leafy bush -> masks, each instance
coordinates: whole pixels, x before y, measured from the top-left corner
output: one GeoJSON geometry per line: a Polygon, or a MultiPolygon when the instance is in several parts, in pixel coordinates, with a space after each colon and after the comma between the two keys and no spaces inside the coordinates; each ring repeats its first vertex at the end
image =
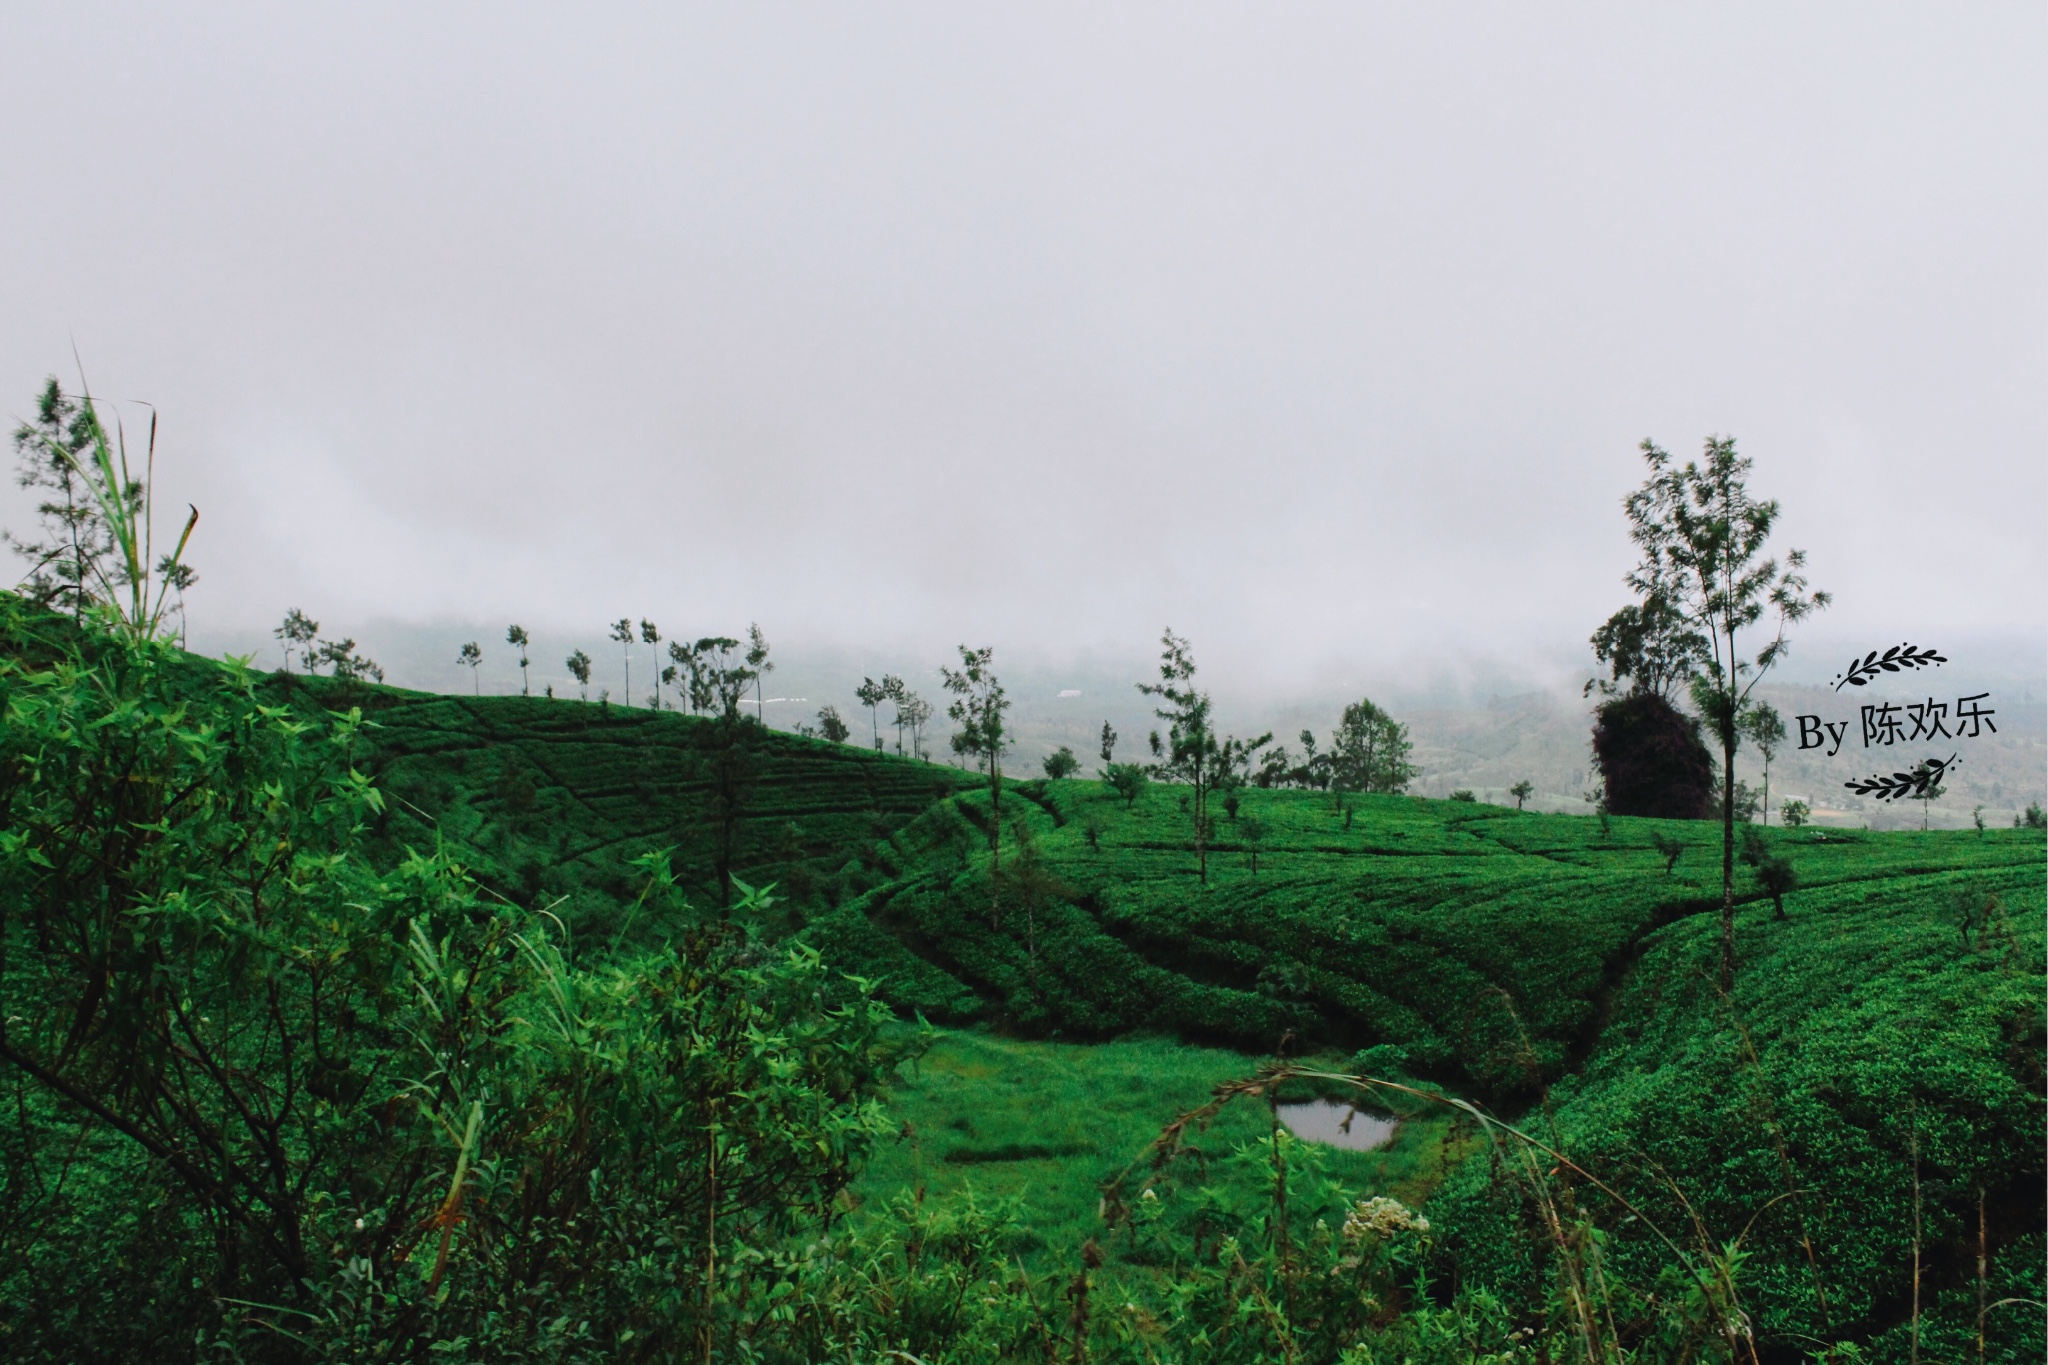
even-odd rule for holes
{"type": "Polygon", "coordinates": [[[446,852],[416,853],[379,872],[359,846],[383,799],[352,762],[362,722],[264,704],[248,671],[197,664],[158,641],[79,630],[7,598],[0,616],[0,949],[4,949],[5,1205],[0,1234],[7,1316],[0,1335],[10,1359],[165,1359],[217,1348],[251,1359],[411,1359],[440,1346],[489,1355],[612,1360],[717,1351],[766,1328],[782,1239],[832,1221],[835,1198],[887,1122],[873,1097],[903,1051],[884,1041],[885,1008],[834,983],[814,951],[764,945],[746,921],[767,903],[751,894],[731,919],[693,915],[659,857],[644,859],[639,913],[659,925],[662,952],[573,966],[542,918],[485,897],[446,852]]]}
{"type": "Polygon", "coordinates": [[[1602,777],[1607,808],[1612,814],[1674,819],[1704,819],[1714,790],[1715,774],[1713,760],[1701,738],[1699,722],[1677,711],[1663,696],[1653,692],[1638,692],[1604,701],[1597,709],[1592,744],[1602,777]]]}

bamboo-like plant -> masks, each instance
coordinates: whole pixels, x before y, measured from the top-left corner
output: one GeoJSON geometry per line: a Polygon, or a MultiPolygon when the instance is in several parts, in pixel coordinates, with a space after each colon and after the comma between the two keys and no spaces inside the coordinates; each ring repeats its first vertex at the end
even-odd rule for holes
{"type": "Polygon", "coordinates": [[[137,639],[156,639],[166,634],[164,619],[172,604],[172,594],[193,580],[184,567],[183,555],[200,516],[192,505],[174,550],[158,559],[153,554],[153,479],[159,415],[152,406],[142,479],[135,479],[129,460],[124,424],[118,420],[110,438],[88,387],[81,383],[77,429],[85,438],[78,451],[46,432],[29,429],[28,439],[41,447],[46,457],[69,468],[90,496],[119,561],[113,568],[90,556],[79,565],[80,576],[93,578],[97,597],[112,612],[122,633],[137,639]]]}

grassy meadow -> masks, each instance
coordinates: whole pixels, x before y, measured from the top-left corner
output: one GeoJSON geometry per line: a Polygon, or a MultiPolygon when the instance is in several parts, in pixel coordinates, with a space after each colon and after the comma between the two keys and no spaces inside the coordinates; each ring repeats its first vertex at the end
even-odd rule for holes
{"type": "MultiPolygon", "coordinates": [[[[1008,1202],[1023,1230],[1018,1247],[1034,1263],[1065,1264],[1089,1238],[1102,1235],[1101,1186],[1138,1161],[1168,1122],[1205,1104],[1215,1086],[1251,1075],[1260,1059],[1154,1036],[1083,1045],[1022,1039],[984,1030],[943,1029],[895,1091],[889,1112],[902,1125],[898,1138],[882,1148],[852,1193],[864,1207],[920,1192],[928,1199],[971,1197],[983,1204],[1008,1202]]],[[[1369,1152],[1328,1149],[1323,1158],[1329,1175],[1360,1194],[1384,1194],[1418,1206],[1434,1192],[1452,1163],[1467,1150],[1445,1113],[1426,1110],[1401,1123],[1389,1145],[1369,1152]]],[[[1271,1135],[1272,1116],[1263,1105],[1239,1103],[1223,1109],[1193,1140],[1204,1157],[1219,1162],[1271,1135]]]]}

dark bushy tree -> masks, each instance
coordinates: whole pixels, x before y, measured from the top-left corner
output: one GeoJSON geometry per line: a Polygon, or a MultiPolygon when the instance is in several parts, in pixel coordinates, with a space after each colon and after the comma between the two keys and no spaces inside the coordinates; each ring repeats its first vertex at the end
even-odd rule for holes
{"type": "Polygon", "coordinates": [[[843,743],[849,738],[850,730],[835,706],[827,704],[818,711],[819,732],[823,738],[832,743],[843,743]]]}
{"type": "Polygon", "coordinates": [[[1660,693],[1647,691],[1611,698],[1597,708],[1592,744],[1606,794],[1606,808],[1613,814],[1675,819],[1706,819],[1716,780],[1712,757],[1701,738],[1699,721],[1682,714],[1660,693]]]}
{"type": "Polygon", "coordinates": [[[1392,794],[1402,793],[1418,771],[1407,759],[1412,747],[1405,727],[1367,698],[1346,706],[1328,752],[1332,785],[1339,791],[1392,794]]]}

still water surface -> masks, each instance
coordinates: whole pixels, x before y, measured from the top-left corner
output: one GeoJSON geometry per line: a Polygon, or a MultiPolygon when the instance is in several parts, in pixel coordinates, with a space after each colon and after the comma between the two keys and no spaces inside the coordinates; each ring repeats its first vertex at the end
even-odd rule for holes
{"type": "Polygon", "coordinates": [[[1392,1140],[1397,1125],[1396,1121],[1353,1110],[1347,1102],[1326,1099],[1300,1103],[1284,1103],[1276,1106],[1281,1120],[1298,1138],[1350,1150],[1365,1151],[1383,1147],[1392,1140]]]}

